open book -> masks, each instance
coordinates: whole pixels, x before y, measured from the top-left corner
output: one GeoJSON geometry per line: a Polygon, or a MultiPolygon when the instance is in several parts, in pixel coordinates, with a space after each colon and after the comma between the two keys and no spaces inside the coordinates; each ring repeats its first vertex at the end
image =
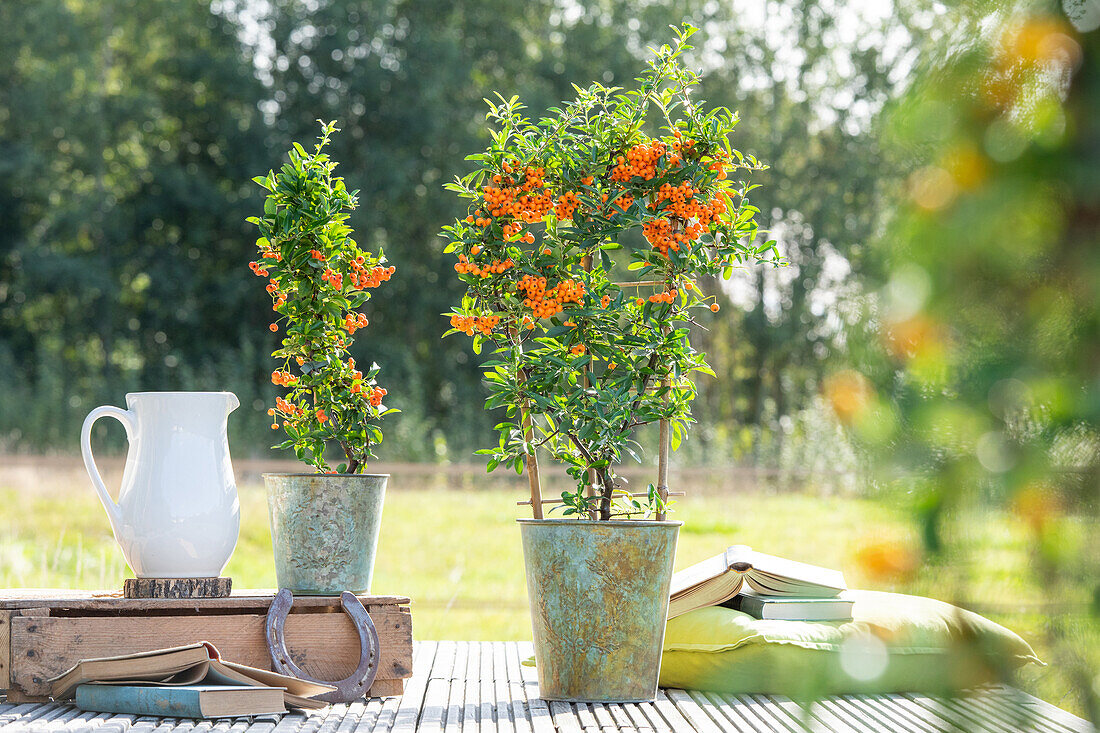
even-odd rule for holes
{"type": "Polygon", "coordinates": [[[207,641],[190,645],[121,656],[83,660],[62,674],[50,680],[52,697],[57,700],[70,699],[78,686],[87,683],[181,687],[199,685],[216,685],[281,688],[285,707],[316,709],[325,707],[328,703],[311,698],[335,690],[332,686],[315,683],[256,668],[221,660],[217,649],[207,641]]]}
{"type": "Polygon", "coordinates": [[[721,604],[732,598],[745,586],[762,596],[815,597],[834,597],[848,588],[841,572],[757,552],[744,545],[733,545],[724,552],[674,574],[671,582],[669,614],[670,619],[696,609],[721,604]]]}

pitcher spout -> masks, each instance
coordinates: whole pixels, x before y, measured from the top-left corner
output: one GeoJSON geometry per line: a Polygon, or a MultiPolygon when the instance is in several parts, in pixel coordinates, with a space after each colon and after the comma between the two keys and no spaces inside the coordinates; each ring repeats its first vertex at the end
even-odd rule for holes
{"type": "Polygon", "coordinates": [[[240,406],[240,402],[236,395],[231,392],[227,392],[227,406],[226,415],[231,413],[240,406]]]}

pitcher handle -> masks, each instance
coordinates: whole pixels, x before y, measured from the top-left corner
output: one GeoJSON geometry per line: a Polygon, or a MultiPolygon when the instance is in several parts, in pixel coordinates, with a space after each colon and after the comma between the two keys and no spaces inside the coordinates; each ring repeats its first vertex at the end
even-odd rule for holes
{"type": "Polygon", "coordinates": [[[93,458],[90,441],[93,424],[101,417],[113,417],[122,423],[126,432],[128,443],[132,441],[135,428],[135,416],[132,412],[113,406],[101,406],[92,410],[85,419],[81,433],[81,447],[84,464],[96,491],[108,515],[113,531],[117,534],[121,516],[119,508],[108,492],[93,458]]]}

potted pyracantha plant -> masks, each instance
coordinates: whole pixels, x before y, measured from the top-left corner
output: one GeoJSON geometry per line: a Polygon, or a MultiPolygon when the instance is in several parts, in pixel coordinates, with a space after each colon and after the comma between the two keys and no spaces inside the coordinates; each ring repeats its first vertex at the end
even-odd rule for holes
{"type": "Polygon", "coordinates": [[[387,391],[376,383],[378,364],[360,367],[348,352],[357,331],[369,324],[360,309],[371,297],[371,291],[393,276],[394,268],[386,265],[384,256],[366,251],[356,242],[346,220],[357,203],[356,192],[349,192],[326,150],[336,126],[323,123],[319,140],[309,153],[296,142],[281,170],[252,179],[267,191],[263,216],[247,219],[259,229],[258,257],[249,267],[266,281],[276,317],[269,329],[283,334],[279,348],[272,354],[279,362],[270,379],[285,391],[268,411],[272,430],[283,430],[286,439],[275,447],[293,450],[298,459],[315,469],[312,473],[264,474],[268,495],[278,586],[298,593],[337,594],[344,590],[369,591],[387,476],[363,473],[375,447],[383,438],[378,422],[393,410],[384,405],[387,391]],[[326,455],[338,448],[338,464],[332,471],[326,455]]]}
{"type": "Polygon", "coordinates": [[[468,214],[443,230],[467,292],[450,316],[451,331],[472,336],[474,352],[492,354],[483,364],[490,395],[487,408],[506,408],[497,445],[486,450],[489,471],[503,465],[528,474],[534,519],[520,519],[541,695],[548,699],[602,701],[649,700],[655,696],[678,523],[666,520],[668,450],[677,447],[690,422],[694,373],[711,371],[689,340],[689,324],[719,307],[702,289],[704,278],[774,253],[774,241],[756,246],[758,231],[745,174],[765,166],[729,147],[728,137],[738,119],[726,108],[707,110],[689,94],[700,78],[681,63],[692,28],[684,26],[673,46],[657,49],[633,90],[591,85],[563,108],[538,121],[527,120],[516,98],[490,103],[491,146],[470,157],[477,169],[447,187],[469,201],[468,214]],[[644,491],[629,491],[617,471],[623,455],[638,457],[637,430],[659,423],[657,480],[644,491]],[[543,499],[538,456],[540,451],[565,468],[569,478],[559,498],[543,499]]]}

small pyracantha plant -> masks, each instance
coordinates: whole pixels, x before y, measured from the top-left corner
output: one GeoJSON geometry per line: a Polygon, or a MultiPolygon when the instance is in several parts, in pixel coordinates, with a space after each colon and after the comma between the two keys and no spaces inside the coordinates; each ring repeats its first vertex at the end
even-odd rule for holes
{"type": "Polygon", "coordinates": [[[714,298],[701,292],[699,277],[730,273],[737,264],[774,257],[775,241],[756,244],[759,228],[746,196],[755,186],[743,179],[767,166],[731,148],[728,138],[739,118],[724,107],[707,111],[689,95],[701,78],[681,64],[693,27],[678,29],[675,44],[655,49],[634,90],[602,86],[576,87],[577,99],[536,122],[525,118],[516,97],[488,103],[492,142],[486,151],[468,157],[478,168],[446,186],[470,202],[467,215],[442,231],[458,261],[454,268],[467,287],[460,304],[449,315],[452,333],[472,335],[475,354],[490,346],[493,356],[483,364],[490,395],[486,408],[506,407],[507,420],[498,425],[499,445],[487,450],[489,471],[506,464],[520,473],[538,448],[565,465],[576,486],[561,494],[566,513],[606,519],[619,515],[648,515],[665,510],[660,494],[652,485],[641,503],[624,489],[615,469],[624,453],[639,459],[635,431],[641,426],[667,419],[674,450],[686,432],[695,389],[690,378],[695,371],[714,375],[688,338],[698,312],[719,310],[714,298]]]}
{"type": "Polygon", "coordinates": [[[248,266],[259,277],[267,278],[276,318],[269,330],[279,332],[281,320],[285,327],[280,347],[272,355],[283,364],[271,374],[272,382],[288,390],[267,413],[272,417],[272,430],[282,428],[287,439],[274,448],[292,448],[298,458],[322,472],[331,472],[325,457],[327,446],[336,442],[346,459],[335,468],[337,473],[361,473],[383,435],[377,424],[384,415],[397,411],[382,404],[387,392],[376,383],[377,363],[364,372],[347,353],[356,331],[368,325],[368,319],[358,311],[371,296],[371,292],[395,273],[381,252],[377,255],[360,248],[346,222],[357,203],[356,192],[348,192],[343,179],[332,174],[337,165],[325,151],[336,128],[334,122],[322,124],[319,140],[311,153],[295,142],[282,169],[252,179],[267,191],[263,216],[248,218],[260,231],[256,244],[260,256],[248,266]]]}

